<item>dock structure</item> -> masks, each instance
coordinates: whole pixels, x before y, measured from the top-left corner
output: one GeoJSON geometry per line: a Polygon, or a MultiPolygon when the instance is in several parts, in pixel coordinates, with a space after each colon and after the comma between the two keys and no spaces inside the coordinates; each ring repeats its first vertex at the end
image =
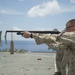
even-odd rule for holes
{"type": "Polygon", "coordinates": [[[11,31],[11,36],[10,47],[10,54],[14,54],[14,44],[13,37],[13,33],[11,31]]]}
{"type": "Polygon", "coordinates": [[[2,46],[2,31],[0,31],[0,46],[2,46]]]}

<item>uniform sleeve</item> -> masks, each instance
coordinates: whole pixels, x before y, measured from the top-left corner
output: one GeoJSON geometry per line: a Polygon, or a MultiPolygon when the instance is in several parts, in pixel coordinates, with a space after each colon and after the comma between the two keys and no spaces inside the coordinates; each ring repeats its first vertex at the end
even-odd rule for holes
{"type": "Polygon", "coordinates": [[[75,32],[66,32],[66,33],[59,37],[58,40],[60,43],[61,41],[63,45],[66,50],[71,49],[69,50],[74,50],[75,48],[75,32]]]}
{"type": "Polygon", "coordinates": [[[37,44],[47,43],[51,43],[55,42],[56,38],[57,37],[50,34],[35,34],[34,38],[37,44]]]}
{"type": "MultiPolygon", "coordinates": [[[[65,35],[59,37],[59,39],[57,41],[58,35],[56,34],[34,34],[34,38],[36,42],[38,45],[41,44],[46,43],[44,44],[48,45],[49,48],[55,50],[61,50],[59,49],[64,50],[65,50],[70,46],[75,47],[74,44],[75,46],[75,41],[73,41],[73,40],[68,38],[69,36],[68,35],[65,36],[68,36],[68,37],[63,36],[65,35]]],[[[69,34],[70,34],[70,33],[69,32],[69,34]]]]}
{"type": "Polygon", "coordinates": [[[60,37],[60,40],[64,43],[62,44],[69,45],[73,45],[74,46],[75,45],[75,41],[71,39],[63,37],[60,37]]]}
{"type": "Polygon", "coordinates": [[[57,35],[55,34],[34,34],[34,38],[35,40],[38,45],[41,44],[46,43],[44,44],[48,45],[49,48],[57,50],[55,49],[58,48],[59,44],[56,40],[57,40],[57,35]]]}

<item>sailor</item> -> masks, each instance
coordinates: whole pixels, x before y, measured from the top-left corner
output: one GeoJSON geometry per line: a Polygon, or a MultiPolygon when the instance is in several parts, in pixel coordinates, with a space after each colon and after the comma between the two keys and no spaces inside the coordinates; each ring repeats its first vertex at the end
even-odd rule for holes
{"type": "Polygon", "coordinates": [[[54,50],[56,50],[56,56],[57,54],[56,58],[56,61],[57,65],[56,63],[58,71],[58,73],[57,71],[55,75],[66,75],[66,66],[69,62],[68,73],[68,75],[75,75],[75,57],[74,59],[75,55],[75,45],[74,47],[75,43],[75,19],[73,19],[71,20],[68,22],[67,22],[65,30],[58,35],[59,34],[36,34],[28,32],[22,32],[23,35],[22,36],[26,38],[34,38],[37,44],[41,44],[44,43],[48,45],[48,47],[54,50]]]}

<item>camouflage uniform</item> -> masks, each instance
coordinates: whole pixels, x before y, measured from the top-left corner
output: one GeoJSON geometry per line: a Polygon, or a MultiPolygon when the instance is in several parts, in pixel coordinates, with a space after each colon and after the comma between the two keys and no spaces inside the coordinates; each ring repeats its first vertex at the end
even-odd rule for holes
{"type": "Polygon", "coordinates": [[[61,40],[62,40],[65,46],[65,51],[64,56],[62,60],[62,66],[61,64],[62,69],[64,65],[65,66],[68,62],[69,64],[69,69],[68,67],[69,72],[68,70],[68,75],[75,75],[75,57],[74,59],[75,55],[75,31],[73,32],[68,32],[63,35],[62,36],[61,40]],[[63,39],[63,37],[64,37],[64,38],[63,39]],[[67,39],[66,40],[66,38],[67,38],[67,39]]]}
{"type": "Polygon", "coordinates": [[[59,47],[59,50],[56,51],[56,62],[57,72],[55,72],[55,75],[61,75],[62,74],[62,75],[66,75],[66,67],[65,66],[61,67],[62,61],[64,54],[64,49],[63,51],[64,48],[59,47]],[[58,74],[58,72],[61,72],[61,74],[60,73],[58,74]]]}
{"type": "Polygon", "coordinates": [[[65,71],[66,66],[68,63],[69,61],[69,68],[68,75],[75,75],[75,70],[74,72],[75,68],[75,57],[74,59],[75,55],[75,50],[74,52],[75,46],[74,48],[75,42],[74,43],[75,39],[74,41],[75,37],[75,32],[66,32],[61,36],[59,38],[57,34],[34,34],[34,38],[37,44],[41,44],[44,43],[48,45],[48,47],[52,49],[57,51],[57,58],[56,56],[57,61],[56,59],[57,67],[58,71],[61,71],[62,73],[62,75],[66,75],[66,69],[65,71]],[[63,56],[64,54],[64,58],[63,56]]]}

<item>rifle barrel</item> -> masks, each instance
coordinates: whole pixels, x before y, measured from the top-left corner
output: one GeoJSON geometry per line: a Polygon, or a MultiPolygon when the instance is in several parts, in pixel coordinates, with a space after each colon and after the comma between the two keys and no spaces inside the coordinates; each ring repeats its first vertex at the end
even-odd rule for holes
{"type": "MultiPolygon", "coordinates": [[[[61,32],[57,31],[29,31],[28,32],[35,33],[46,34],[50,34],[48,33],[55,34],[59,34],[61,32]]],[[[17,31],[11,30],[7,30],[6,33],[9,32],[16,32],[18,34],[16,35],[21,35],[21,32],[27,32],[25,31],[17,31]]]]}

